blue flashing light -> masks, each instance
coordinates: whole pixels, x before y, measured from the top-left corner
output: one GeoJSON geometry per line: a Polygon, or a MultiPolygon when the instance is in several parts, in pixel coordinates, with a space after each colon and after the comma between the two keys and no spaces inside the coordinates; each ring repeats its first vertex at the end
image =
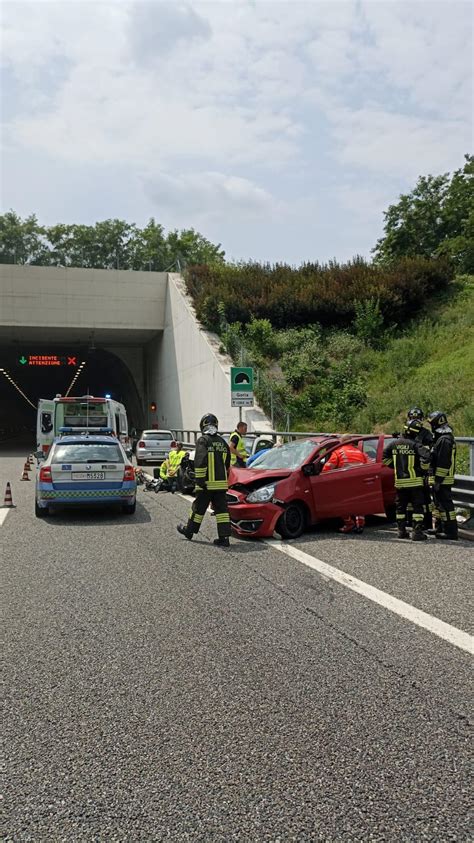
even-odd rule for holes
{"type": "Polygon", "coordinates": [[[111,399],[111,395],[110,393],[106,393],[104,397],[107,399],[111,399]]]}

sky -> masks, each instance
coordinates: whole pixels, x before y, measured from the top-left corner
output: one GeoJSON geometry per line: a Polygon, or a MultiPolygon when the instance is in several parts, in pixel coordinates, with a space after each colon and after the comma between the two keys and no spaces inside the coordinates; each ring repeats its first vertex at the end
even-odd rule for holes
{"type": "Polygon", "coordinates": [[[12,209],[22,216],[35,212],[41,223],[89,223],[116,217],[144,226],[151,215],[167,229],[192,227],[225,249],[227,260],[283,261],[297,265],[303,261],[347,260],[357,254],[368,256],[383,230],[383,211],[403,193],[411,191],[419,174],[438,174],[462,167],[464,154],[472,151],[473,3],[462,0],[409,0],[313,0],[309,2],[266,0],[136,0],[74,0],[22,2],[3,0],[1,48],[1,212],[12,209]]]}

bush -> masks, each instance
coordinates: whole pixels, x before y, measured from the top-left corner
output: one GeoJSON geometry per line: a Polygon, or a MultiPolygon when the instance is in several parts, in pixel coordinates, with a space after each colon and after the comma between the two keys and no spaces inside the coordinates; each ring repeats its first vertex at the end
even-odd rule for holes
{"type": "Polygon", "coordinates": [[[347,328],[356,323],[356,329],[371,342],[376,342],[381,334],[383,326],[405,321],[420,311],[430,297],[447,287],[454,274],[448,259],[404,258],[394,266],[386,267],[368,263],[359,257],[345,264],[331,262],[326,265],[304,263],[299,269],[282,264],[268,264],[248,263],[190,267],[186,274],[187,288],[194,301],[198,317],[206,326],[212,326],[215,331],[218,301],[222,301],[228,323],[239,322],[248,325],[253,321],[267,320],[275,330],[318,324],[322,326],[347,328]]]}

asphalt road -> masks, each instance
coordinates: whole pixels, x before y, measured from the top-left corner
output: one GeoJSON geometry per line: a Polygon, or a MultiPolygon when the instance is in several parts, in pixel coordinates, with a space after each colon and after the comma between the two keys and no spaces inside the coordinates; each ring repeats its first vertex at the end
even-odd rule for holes
{"type": "MultiPolygon", "coordinates": [[[[73,511],[42,520],[34,518],[34,482],[18,482],[27,449],[6,444],[0,452],[0,495],[10,479],[15,505],[0,526],[6,678],[4,729],[6,753],[4,840],[11,841],[443,841],[468,841],[470,654],[326,577],[266,543],[234,541],[229,551],[212,547],[216,523],[206,516],[199,539],[188,542],[176,533],[175,524],[185,518],[190,504],[178,496],[149,494],[140,489],[136,515],[73,511]]],[[[400,543],[383,520],[373,522],[361,536],[342,536],[318,529],[293,546],[458,628],[472,634],[472,544],[400,543]]]]}

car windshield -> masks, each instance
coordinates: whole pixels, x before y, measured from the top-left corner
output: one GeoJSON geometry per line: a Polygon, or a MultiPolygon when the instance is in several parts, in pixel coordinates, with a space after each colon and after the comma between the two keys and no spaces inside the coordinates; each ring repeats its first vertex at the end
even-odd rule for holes
{"type": "Polygon", "coordinates": [[[164,441],[168,441],[172,440],[172,436],[171,432],[144,431],[141,438],[144,440],[164,441]]]}
{"type": "Polygon", "coordinates": [[[66,427],[108,427],[108,409],[106,403],[94,403],[85,401],[58,403],[56,412],[57,428],[66,427]]]}
{"type": "Polygon", "coordinates": [[[113,443],[102,443],[78,442],[67,444],[59,444],[55,447],[52,455],[51,462],[55,464],[60,463],[96,463],[101,462],[120,463],[124,462],[121,450],[117,444],[113,443]]]}
{"type": "Polygon", "coordinates": [[[303,440],[294,442],[288,443],[280,447],[269,450],[256,458],[252,465],[246,470],[250,471],[264,469],[271,470],[287,469],[292,470],[303,464],[315,450],[316,442],[309,440],[303,440]]]}

